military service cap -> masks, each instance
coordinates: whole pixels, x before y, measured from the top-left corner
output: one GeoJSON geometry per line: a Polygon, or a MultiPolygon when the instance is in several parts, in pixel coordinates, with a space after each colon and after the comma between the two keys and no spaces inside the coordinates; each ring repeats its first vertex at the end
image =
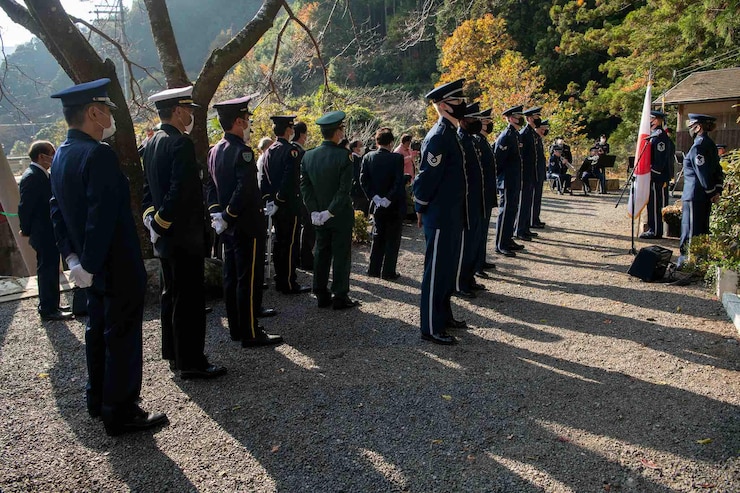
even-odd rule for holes
{"type": "Polygon", "coordinates": [[[196,108],[200,106],[193,102],[192,96],[193,86],[188,86],[186,87],[168,89],[157,93],[149,97],[148,100],[154,103],[157,109],[171,108],[177,106],[184,106],[196,108]]]}
{"type": "Polygon", "coordinates": [[[452,98],[464,98],[463,89],[463,85],[466,79],[462,78],[439,86],[434,89],[425,95],[425,98],[432,100],[433,102],[437,102],[452,98]]]}
{"type": "Polygon", "coordinates": [[[553,151],[562,151],[563,149],[563,145],[559,144],[554,144],[552,147],[553,151]]]}
{"type": "Polygon", "coordinates": [[[665,121],[666,115],[665,113],[658,110],[651,110],[650,114],[653,117],[659,118],[665,121]]]}
{"type": "Polygon", "coordinates": [[[506,110],[501,114],[504,116],[510,116],[523,115],[523,105],[517,105],[506,110]]]}
{"type": "Polygon", "coordinates": [[[725,149],[725,150],[727,149],[727,145],[725,144],[716,144],[716,148],[719,149],[725,149]]]}
{"type": "Polygon", "coordinates": [[[342,111],[333,111],[324,114],[320,118],[316,120],[316,124],[323,128],[328,129],[339,127],[342,123],[346,117],[346,113],[342,111]]]}
{"type": "Polygon", "coordinates": [[[542,107],[540,106],[538,107],[533,107],[523,111],[522,114],[525,116],[533,116],[541,114],[542,107]]]}
{"type": "Polygon", "coordinates": [[[245,117],[252,114],[249,110],[248,106],[252,98],[251,96],[245,96],[243,97],[219,102],[213,105],[213,108],[217,110],[219,116],[229,116],[234,115],[238,117],[245,117]]]}
{"type": "Polygon", "coordinates": [[[470,118],[478,118],[480,115],[480,105],[477,101],[473,103],[466,106],[465,115],[463,116],[470,118]]]}
{"type": "Polygon", "coordinates": [[[277,115],[275,116],[270,116],[270,120],[271,119],[275,125],[283,125],[288,126],[293,125],[296,115],[277,115]]]}
{"type": "Polygon", "coordinates": [[[709,115],[703,114],[688,113],[689,120],[687,125],[691,126],[697,123],[707,123],[714,122],[717,118],[709,115]]]}
{"type": "Polygon", "coordinates": [[[111,81],[108,77],[95,80],[75,85],[71,87],[51,95],[51,98],[61,99],[63,107],[67,107],[78,106],[93,103],[99,103],[104,104],[114,109],[118,108],[109,98],[107,92],[107,86],[111,81]]]}
{"type": "Polygon", "coordinates": [[[482,119],[491,119],[492,112],[492,108],[487,108],[489,109],[484,110],[479,113],[478,117],[482,119]]]}
{"type": "Polygon", "coordinates": [[[540,124],[535,126],[537,127],[548,126],[549,128],[549,119],[544,119],[539,123],[540,124]]]}

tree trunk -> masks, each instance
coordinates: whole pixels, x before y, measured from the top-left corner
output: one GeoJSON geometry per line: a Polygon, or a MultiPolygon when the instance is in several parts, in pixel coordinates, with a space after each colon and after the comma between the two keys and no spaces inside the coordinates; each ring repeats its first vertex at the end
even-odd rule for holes
{"type": "Polygon", "coordinates": [[[191,84],[185,71],[176,41],[165,0],[144,0],[150,22],[151,29],[154,41],[168,88],[185,87],[191,84]]]}

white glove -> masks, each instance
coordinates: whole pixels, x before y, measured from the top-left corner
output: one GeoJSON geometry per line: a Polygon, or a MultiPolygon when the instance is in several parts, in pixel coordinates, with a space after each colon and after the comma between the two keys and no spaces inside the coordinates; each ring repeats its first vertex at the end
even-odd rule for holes
{"type": "Polygon", "coordinates": [[[381,207],[382,201],[381,197],[378,196],[378,195],[374,195],[376,196],[373,196],[372,201],[375,205],[377,207],[381,207]]]}
{"type": "Polygon", "coordinates": [[[312,212],[311,215],[311,221],[313,225],[317,226],[321,225],[319,222],[320,213],[318,212],[312,212]]]}
{"type": "Polygon", "coordinates": [[[326,223],[330,218],[335,217],[327,210],[319,212],[319,217],[318,217],[320,225],[322,225],[326,223]]]}
{"type": "Polygon", "coordinates": [[[277,211],[278,210],[278,206],[273,202],[275,201],[270,201],[266,203],[265,210],[265,215],[269,216],[273,216],[277,211]]]}
{"type": "Polygon", "coordinates": [[[228,224],[222,217],[221,213],[211,213],[210,215],[212,220],[211,223],[211,227],[215,230],[217,234],[221,234],[228,228],[228,224]]]}
{"type": "Polygon", "coordinates": [[[160,237],[161,236],[157,233],[155,231],[151,226],[152,221],[152,217],[151,215],[147,215],[143,221],[145,226],[146,226],[150,233],[150,242],[154,245],[160,237]]]}
{"type": "Polygon", "coordinates": [[[381,207],[386,208],[390,206],[391,205],[391,201],[388,199],[384,197],[381,200],[380,205],[381,207]]]}
{"type": "Polygon", "coordinates": [[[68,256],[66,260],[70,268],[70,278],[78,288],[86,288],[92,286],[93,275],[86,271],[81,265],[78,256],[73,253],[68,256]]]}

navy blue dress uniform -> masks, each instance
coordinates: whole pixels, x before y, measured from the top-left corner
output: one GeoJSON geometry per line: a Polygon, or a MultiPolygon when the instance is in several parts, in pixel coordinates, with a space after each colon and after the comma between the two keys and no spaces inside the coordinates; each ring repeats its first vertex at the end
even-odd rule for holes
{"type": "Polygon", "coordinates": [[[678,261],[679,267],[688,258],[690,242],[693,236],[709,234],[709,222],[712,201],[721,193],[723,188],[724,176],[715,144],[708,135],[708,129],[713,127],[716,118],[702,114],[689,114],[689,125],[690,133],[694,138],[694,143],[685,157],[683,162],[684,184],[682,195],[682,219],[680,245],[681,256],[678,261]],[[698,124],[704,125],[704,130],[700,135],[692,129],[698,124]]]}
{"type": "MultiPolygon", "coordinates": [[[[538,172],[537,161],[537,141],[538,137],[533,126],[527,123],[520,130],[520,134],[522,166],[522,174],[521,197],[515,225],[515,233],[517,237],[528,241],[538,234],[532,232],[531,228],[533,217],[533,207],[535,195],[535,190],[539,180],[537,173],[538,172]]],[[[538,118],[541,111],[541,107],[533,107],[522,112],[525,117],[538,118]]]]}
{"type": "Polygon", "coordinates": [[[385,207],[371,203],[370,210],[374,217],[371,251],[367,274],[372,277],[381,277],[392,280],[398,277],[396,269],[406,205],[406,201],[403,170],[404,162],[403,156],[393,152],[385,146],[381,147],[364,155],[362,161],[360,180],[364,193],[368,197],[377,197],[389,199],[390,204],[385,207]]]}
{"type": "Polygon", "coordinates": [[[666,114],[655,109],[651,114],[652,119],[655,123],[655,127],[649,138],[651,157],[651,181],[649,198],[647,207],[648,229],[639,236],[646,239],[662,238],[663,232],[662,210],[665,205],[665,195],[664,190],[672,177],[671,172],[673,163],[675,159],[675,146],[662,127],[666,114]]]}
{"type": "Polygon", "coordinates": [[[553,152],[550,157],[548,164],[548,170],[547,175],[549,179],[556,179],[557,181],[558,192],[561,194],[569,190],[572,195],[571,186],[572,177],[568,172],[568,167],[564,162],[562,156],[555,153],[558,151],[562,153],[563,149],[562,145],[556,144],[551,147],[553,152]]]}
{"type": "MultiPolygon", "coordinates": [[[[420,169],[413,182],[413,189],[416,213],[420,214],[426,240],[424,271],[421,288],[421,337],[442,344],[454,344],[456,340],[445,332],[447,328],[457,327],[458,322],[453,317],[450,300],[454,291],[461,232],[466,219],[464,209],[466,189],[464,156],[454,123],[440,114],[440,118],[429,131],[422,143],[420,169]]],[[[425,96],[436,104],[446,103],[455,113],[452,117],[459,119],[464,116],[466,107],[463,98],[463,78],[435,88],[425,96]],[[463,101],[453,105],[454,100],[463,101]]]]}
{"type": "Polygon", "coordinates": [[[460,121],[458,134],[464,153],[464,171],[466,187],[464,206],[466,221],[461,231],[460,250],[457,267],[455,290],[458,295],[467,298],[476,298],[474,290],[485,289],[483,285],[477,283],[474,278],[478,266],[480,247],[483,242],[483,221],[486,211],[483,169],[479,152],[474,140],[474,135],[478,135],[483,125],[478,117],[480,112],[478,102],[467,107],[465,118],[460,121]]]}
{"type": "MultiPolygon", "coordinates": [[[[88,379],[86,392],[88,412],[94,417],[102,416],[107,433],[113,435],[150,427],[166,422],[164,414],[146,414],[138,405],[142,381],[142,325],[146,280],[146,275],[135,224],[130,205],[130,193],[128,180],[120,169],[118,157],[111,147],[78,128],[69,128],[66,139],[56,152],[52,165],[50,210],[59,252],[68,260],[75,254],[85,272],[93,275],[91,285],[87,290],[89,316],[85,333],[88,379]]],[[[91,117],[87,109],[91,103],[116,108],[107,96],[108,79],[101,79],[72,87],[51,96],[61,99],[66,113],[82,108],[87,125],[91,117]]]]}
{"type": "Polygon", "coordinates": [[[51,143],[33,145],[45,146],[35,159],[22,175],[19,185],[20,189],[20,201],[18,205],[18,214],[21,232],[25,236],[29,237],[30,244],[36,252],[37,266],[37,278],[39,298],[38,312],[43,320],[64,320],[72,317],[72,312],[60,310],[59,266],[60,254],[56,244],[50,213],[49,201],[52,195],[48,168],[54,155],[54,149],[51,143]],[[45,167],[37,161],[49,160],[45,167]]]}
{"type": "Polygon", "coordinates": [[[244,347],[281,343],[282,337],[267,334],[257,321],[262,308],[265,246],[266,233],[263,204],[258,184],[255,153],[245,142],[243,134],[239,136],[232,125],[238,118],[247,123],[239,128],[249,132],[248,123],[251,114],[248,105],[252,98],[248,96],[218,103],[213,106],[217,111],[220,120],[228,126],[221,140],[210,149],[208,155],[207,203],[209,213],[221,218],[228,227],[220,234],[224,246],[223,265],[224,297],[231,339],[241,341],[244,347]]]}
{"type": "MultiPolygon", "coordinates": [[[[540,219],[544,184],[546,180],[548,161],[545,153],[543,140],[541,134],[536,131],[536,156],[537,162],[536,166],[537,172],[537,183],[535,186],[535,192],[533,204],[533,211],[531,228],[544,229],[545,223],[540,219]]],[[[540,123],[535,125],[536,129],[543,127],[543,134],[546,135],[549,133],[549,120],[545,119],[540,121],[540,123]]]]}
{"type": "MultiPolygon", "coordinates": [[[[501,132],[495,143],[494,152],[497,176],[497,185],[499,197],[499,208],[496,235],[496,251],[506,256],[516,256],[511,247],[518,248],[513,241],[515,223],[519,206],[522,178],[521,139],[518,131],[511,122],[505,130],[501,132]]],[[[523,111],[523,106],[519,105],[508,109],[503,112],[503,116],[521,116],[523,111]]]]}
{"type": "Polygon", "coordinates": [[[494,155],[492,145],[488,142],[487,137],[493,131],[493,124],[491,120],[492,109],[490,108],[481,112],[478,117],[482,120],[488,120],[488,123],[483,123],[481,132],[472,136],[477,149],[483,174],[483,181],[484,215],[481,226],[482,232],[481,240],[479,243],[476,264],[476,273],[482,275],[484,270],[496,268],[494,264],[486,260],[488,239],[491,218],[493,209],[498,206],[496,169],[494,155]]]}
{"type": "MultiPolygon", "coordinates": [[[[201,167],[197,164],[193,140],[165,117],[160,127],[148,141],[143,152],[144,178],[143,205],[143,219],[150,224],[150,228],[160,236],[154,245],[155,254],[160,260],[162,284],[161,301],[162,357],[170,362],[171,369],[179,371],[182,378],[212,378],[224,374],[226,368],[211,366],[204,355],[206,322],[205,315],[204,269],[205,245],[205,211],[201,178],[201,167]]],[[[198,107],[192,101],[192,87],[168,89],[149,97],[159,111],[174,111],[179,106],[189,108],[198,107]]]]}
{"type": "MultiPolygon", "coordinates": [[[[274,248],[272,253],[275,270],[275,285],[277,290],[286,294],[295,294],[309,291],[309,287],[303,287],[297,284],[296,268],[299,257],[299,220],[301,212],[300,179],[300,154],[297,148],[284,137],[277,137],[276,141],[264,152],[262,179],[260,186],[264,202],[273,202],[278,207],[273,217],[273,223],[275,230],[274,248]]],[[[271,119],[276,123],[291,127],[296,116],[272,116],[271,119]]]]}
{"type": "MultiPolygon", "coordinates": [[[[353,164],[349,150],[332,140],[324,140],[321,145],[306,152],[301,163],[301,189],[305,204],[311,216],[316,218],[316,244],[314,252],[314,267],[313,290],[320,308],[331,306],[336,310],[356,307],[359,303],[349,298],[349,285],[351,266],[351,241],[354,216],[350,194],[353,174],[353,164]],[[330,267],[332,271],[332,285],[330,294],[328,287],[330,267]]],[[[343,122],[346,115],[343,111],[334,111],[325,114],[315,121],[323,130],[337,136],[342,134],[336,131],[343,128],[343,122]]]]}

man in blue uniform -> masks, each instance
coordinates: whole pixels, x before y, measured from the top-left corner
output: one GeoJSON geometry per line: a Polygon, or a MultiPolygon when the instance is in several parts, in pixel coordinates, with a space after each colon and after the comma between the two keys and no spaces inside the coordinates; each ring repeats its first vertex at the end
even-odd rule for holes
{"type": "Polygon", "coordinates": [[[68,320],[73,316],[68,307],[60,308],[59,269],[60,254],[56,245],[52,223],[50,217],[49,202],[51,195],[49,172],[55,152],[53,144],[47,141],[37,141],[31,144],[28,153],[31,163],[23,175],[19,184],[20,200],[18,207],[18,214],[20,226],[20,234],[29,238],[29,242],[36,252],[37,266],[37,279],[39,298],[38,312],[42,320],[68,320]]]}
{"type": "Polygon", "coordinates": [[[93,417],[102,417],[106,432],[115,435],[154,427],[168,422],[165,414],[144,412],[138,405],[142,381],[142,325],[146,278],[137,232],[130,206],[130,194],[128,181],[120,169],[117,154],[102,141],[115,133],[115,122],[110,110],[117,109],[107,96],[107,89],[110,79],[100,79],[71,87],[51,96],[62,100],[64,117],[69,127],[66,140],[55,153],[52,166],[50,210],[58,247],[70,267],[70,276],[76,285],[87,290],[89,316],[85,333],[88,379],[86,395],[88,412],[93,417]]]}
{"type": "MultiPolygon", "coordinates": [[[[298,264],[299,268],[305,271],[312,271],[314,262],[313,253],[315,242],[315,229],[305,204],[301,203],[301,211],[300,220],[301,226],[299,256],[299,260],[298,264]]],[[[306,150],[304,147],[307,141],[307,125],[303,122],[299,121],[294,123],[294,133],[291,142],[298,151],[298,161],[301,162],[306,150]]]]}
{"type": "Polygon", "coordinates": [[[499,197],[499,208],[496,235],[496,252],[511,258],[515,256],[514,250],[519,250],[524,248],[513,241],[515,222],[519,205],[521,188],[522,172],[521,144],[520,140],[519,129],[524,125],[523,106],[519,105],[503,111],[503,116],[508,125],[506,129],[497,138],[494,149],[499,197]]]}
{"type": "Polygon", "coordinates": [[[272,216],[275,229],[275,237],[273,253],[273,261],[275,269],[275,282],[276,290],[285,294],[298,294],[310,291],[309,286],[302,286],[297,283],[296,268],[299,258],[299,218],[301,213],[300,178],[300,151],[289,142],[294,133],[293,127],[295,116],[271,116],[276,140],[263,154],[263,171],[260,186],[262,197],[266,204],[266,213],[272,216]]]}
{"type": "Polygon", "coordinates": [[[349,298],[349,284],[351,268],[351,241],[354,216],[350,194],[353,176],[353,161],[348,149],[339,144],[344,138],[344,121],[346,114],[341,111],[331,111],[315,121],[320,126],[323,141],[321,145],[306,152],[301,163],[301,190],[305,204],[316,227],[316,243],[314,257],[314,269],[313,290],[320,308],[331,306],[336,310],[348,309],[358,306],[359,302],[349,298]],[[331,294],[328,285],[330,267],[333,272],[331,294]]]}
{"type": "Polygon", "coordinates": [[[461,239],[456,278],[455,291],[458,296],[471,299],[476,297],[475,290],[484,290],[485,286],[476,282],[474,277],[479,257],[479,247],[483,241],[482,230],[483,219],[485,214],[485,197],[483,170],[478,150],[473,136],[478,134],[483,126],[478,116],[480,112],[479,103],[473,103],[467,107],[465,116],[459,122],[458,134],[464,153],[464,169],[466,189],[466,195],[464,203],[465,215],[466,220],[461,231],[461,239]]]}
{"type": "Polygon", "coordinates": [[[535,186],[535,192],[533,206],[533,212],[531,228],[542,229],[547,225],[540,219],[544,184],[546,179],[548,161],[544,149],[544,137],[549,134],[549,120],[540,120],[540,123],[535,122],[535,129],[538,138],[536,143],[537,171],[537,176],[538,180],[535,186]]]}
{"type": "Polygon", "coordinates": [[[221,236],[224,246],[223,272],[224,284],[224,296],[231,339],[241,341],[243,347],[263,346],[281,343],[282,337],[266,333],[258,323],[262,302],[262,285],[264,274],[264,260],[265,234],[263,205],[257,181],[257,171],[254,151],[244,142],[250,131],[249,96],[214,104],[224,136],[208,153],[207,203],[213,227],[221,236]]]}
{"type": "Polygon", "coordinates": [[[649,138],[651,157],[651,181],[648,205],[647,204],[648,229],[639,236],[644,239],[660,239],[663,235],[663,228],[662,211],[665,197],[664,190],[671,178],[671,164],[675,157],[675,148],[672,142],[663,129],[666,114],[654,109],[651,113],[650,122],[652,132],[649,138]]]}
{"type": "Polygon", "coordinates": [[[460,236],[465,218],[464,206],[465,196],[464,155],[456,130],[459,120],[465,116],[466,105],[463,93],[464,78],[439,86],[425,95],[432,103],[439,117],[422,142],[420,168],[413,184],[413,189],[418,226],[424,228],[426,243],[424,270],[421,288],[421,330],[422,338],[438,344],[449,345],[456,343],[456,339],[445,331],[449,328],[461,328],[466,326],[465,322],[453,319],[450,300],[454,290],[456,268],[460,244],[460,236]]]}
{"type": "Polygon", "coordinates": [[[714,129],[716,118],[708,115],[690,113],[688,125],[689,134],[694,140],[692,147],[686,155],[683,162],[684,178],[684,186],[682,196],[682,219],[680,245],[680,255],[676,265],[680,267],[688,260],[691,237],[709,233],[709,221],[711,210],[711,204],[717,202],[723,189],[724,174],[720,165],[717,150],[715,144],[708,136],[708,132],[714,129]]]}
{"type": "Polygon", "coordinates": [[[392,152],[394,137],[390,128],[384,127],[376,132],[375,139],[378,149],[363,155],[360,180],[364,195],[370,198],[370,212],[374,215],[373,237],[367,274],[372,277],[381,277],[387,280],[394,280],[401,276],[396,271],[397,261],[406,206],[406,200],[404,184],[404,159],[402,155],[392,152]]]}
{"type": "Polygon", "coordinates": [[[490,277],[484,270],[495,269],[495,264],[486,260],[488,237],[493,209],[498,205],[497,198],[496,172],[494,156],[492,147],[487,138],[493,132],[492,109],[490,108],[479,113],[478,117],[481,121],[481,129],[479,133],[472,135],[478,152],[483,175],[484,215],[481,226],[482,231],[476,258],[475,275],[484,278],[490,277]]]}
{"type": "Polygon", "coordinates": [[[537,155],[537,144],[538,136],[535,130],[536,123],[540,122],[541,107],[534,107],[523,111],[527,123],[520,131],[522,167],[522,174],[521,197],[515,225],[515,233],[518,238],[530,242],[538,234],[531,231],[535,190],[539,181],[537,155]]]}
{"type": "Polygon", "coordinates": [[[193,114],[192,86],[165,90],[151,96],[148,101],[154,102],[161,122],[160,128],[147,142],[142,154],[144,169],[143,220],[149,231],[156,254],[160,259],[162,286],[161,301],[162,355],[169,363],[173,371],[179,370],[181,378],[216,378],[226,373],[226,368],[209,363],[204,353],[206,320],[205,312],[204,270],[205,243],[204,239],[205,219],[201,178],[201,168],[196,161],[194,145],[189,135],[194,122],[193,114]]]}

